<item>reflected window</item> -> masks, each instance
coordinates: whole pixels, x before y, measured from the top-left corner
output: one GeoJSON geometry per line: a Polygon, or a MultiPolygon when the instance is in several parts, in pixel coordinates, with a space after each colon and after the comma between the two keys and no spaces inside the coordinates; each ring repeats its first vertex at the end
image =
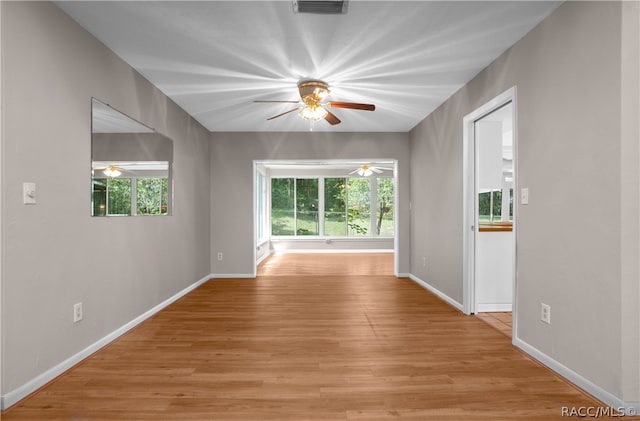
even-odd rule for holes
{"type": "Polygon", "coordinates": [[[142,215],[167,215],[169,199],[168,162],[102,162],[94,161],[92,184],[93,216],[119,216],[142,215]]]}

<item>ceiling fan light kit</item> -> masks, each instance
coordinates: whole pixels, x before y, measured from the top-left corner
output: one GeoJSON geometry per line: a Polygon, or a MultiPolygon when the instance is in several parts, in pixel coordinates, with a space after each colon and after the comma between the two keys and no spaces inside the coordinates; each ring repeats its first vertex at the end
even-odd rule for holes
{"type": "Polygon", "coordinates": [[[360,167],[350,172],[349,175],[356,174],[362,177],[367,177],[371,176],[374,172],[378,174],[382,174],[385,170],[390,171],[394,170],[392,168],[375,166],[369,163],[361,164],[360,167]]]}
{"type": "Polygon", "coordinates": [[[338,117],[326,109],[325,107],[352,109],[370,111],[375,111],[375,105],[358,103],[334,101],[324,101],[330,92],[327,82],[312,79],[310,80],[303,80],[298,83],[298,89],[301,101],[273,100],[259,100],[253,101],[259,103],[294,103],[300,105],[295,108],[266,119],[271,120],[293,112],[299,110],[298,115],[303,119],[308,120],[312,123],[324,119],[331,125],[339,124],[341,121],[338,117]]]}
{"type": "Polygon", "coordinates": [[[120,176],[122,173],[120,169],[118,167],[114,166],[108,166],[103,172],[106,176],[114,178],[120,176]]]}

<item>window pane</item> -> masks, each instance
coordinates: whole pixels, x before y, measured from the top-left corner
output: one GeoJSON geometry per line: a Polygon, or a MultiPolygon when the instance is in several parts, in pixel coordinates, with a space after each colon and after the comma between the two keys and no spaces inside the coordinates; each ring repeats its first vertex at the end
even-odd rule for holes
{"type": "Polygon", "coordinates": [[[92,179],[93,195],[93,216],[106,216],[107,190],[107,179],[92,179]]]}
{"type": "Polygon", "coordinates": [[[265,215],[266,211],[265,206],[266,195],[265,184],[265,176],[261,172],[257,171],[256,174],[256,215],[257,239],[258,243],[262,242],[265,236],[265,215]]]}
{"type": "Polygon", "coordinates": [[[107,191],[108,215],[131,215],[131,179],[123,178],[112,178],[107,180],[107,191]]]}
{"type": "Polygon", "coordinates": [[[347,234],[346,213],[346,178],[326,178],[324,185],[324,195],[325,207],[324,211],[325,223],[325,235],[332,236],[344,236],[347,234]]]}
{"type": "Polygon", "coordinates": [[[271,229],[272,235],[295,235],[294,210],[295,203],[294,188],[294,184],[295,180],[290,178],[273,178],[271,181],[271,215],[272,225],[271,229]]]}
{"type": "Polygon", "coordinates": [[[491,223],[491,211],[492,191],[486,191],[478,194],[478,219],[479,223],[491,223]]]}
{"type": "Polygon", "coordinates": [[[394,178],[378,178],[377,181],[376,228],[376,235],[381,236],[390,237],[394,236],[394,178]]]}
{"type": "Polygon", "coordinates": [[[163,215],[167,215],[168,213],[168,204],[169,200],[168,195],[168,178],[162,178],[162,186],[161,207],[161,214],[163,215]]]}
{"type": "Polygon", "coordinates": [[[165,196],[166,194],[166,183],[162,182],[167,179],[157,178],[138,178],[136,181],[136,197],[137,215],[153,215],[166,214],[166,205],[167,201],[165,196]]]}
{"type": "Polygon", "coordinates": [[[369,235],[369,231],[371,223],[370,218],[370,178],[349,178],[347,184],[348,226],[348,236],[364,236],[369,235]]]}
{"type": "Polygon", "coordinates": [[[318,235],[319,231],[318,220],[318,179],[296,179],[296,199],[297,235],[318,235]]]}

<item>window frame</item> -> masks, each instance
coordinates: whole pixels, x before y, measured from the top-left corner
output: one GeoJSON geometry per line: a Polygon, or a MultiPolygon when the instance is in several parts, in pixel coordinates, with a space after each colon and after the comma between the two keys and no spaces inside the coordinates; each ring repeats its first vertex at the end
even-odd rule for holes
{"type": "Polygon", "coordinates": [[[267,223],[269,227],[269,238],[276,240],[326,239],[347,239],[351,240],[370,239],[391,239],[395,238],[396,224],[395,220],[397,216],[396,209],[397,187],[396,178],[392,175],[376,175],[378,174],[367,177],[351,176],[344,176],[338,177],[329,175],[323,176],[305,176],[293,175],[289,176],[281,175],[268,177],[269,197],[273,197],[271,192],[273,179],[294,179],[294,191],[293,195],[294,199],[294,235],[279,235],[273,234],[272,209],[272,204],[269,205],[269,217],[267,223]],[[366,235],[349,235],[348,218],[349,205],[348,200],[348,189],[345,195],[345,235],[327,235],[326,232],[325,185],[326,179],[344,179],[346,183],[346,190],[348,187],[348,179],[365,179],[369,180],[369,224],[366,235]],[[318,180],[318,235],[297,235],[297,180],[299,179],[313,179],[318,180]],[[393,184],[393,200],[392,205],[393,223],[394,231],[392,235],[377,235],[377,188],[379,179],[391,179],[393,184]]]}

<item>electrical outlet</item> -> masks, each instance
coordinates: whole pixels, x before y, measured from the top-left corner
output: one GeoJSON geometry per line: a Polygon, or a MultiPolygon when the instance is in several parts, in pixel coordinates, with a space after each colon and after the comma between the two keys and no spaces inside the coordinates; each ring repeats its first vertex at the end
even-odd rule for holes
{"type": "Polygon", "coordinates": [[[83,319],[83,312],[82,303],[80,302],[75,304],[74,303],[73,312],[73,320],[75,324],[83,319]]]}
{"type": "Polygon", "coordinates": [[[422,266],[425,267],[426,267],[427,261],[426,256],[423,256],[422,259],[422,266]]]}
{"type": "Polygon", "coordinates": [[[217,255],[217,259],[218,261],[222,261],[223,259],[223,252],[218,252],[217,255]]]}
{"type": "Polygon", "coordinates": [[[542,322],[549,324],[551,324],[551,313],[550,315],[551,310],[550,306],[544,303],[541,303],[541,313],[540,318],[542,322]]]}

